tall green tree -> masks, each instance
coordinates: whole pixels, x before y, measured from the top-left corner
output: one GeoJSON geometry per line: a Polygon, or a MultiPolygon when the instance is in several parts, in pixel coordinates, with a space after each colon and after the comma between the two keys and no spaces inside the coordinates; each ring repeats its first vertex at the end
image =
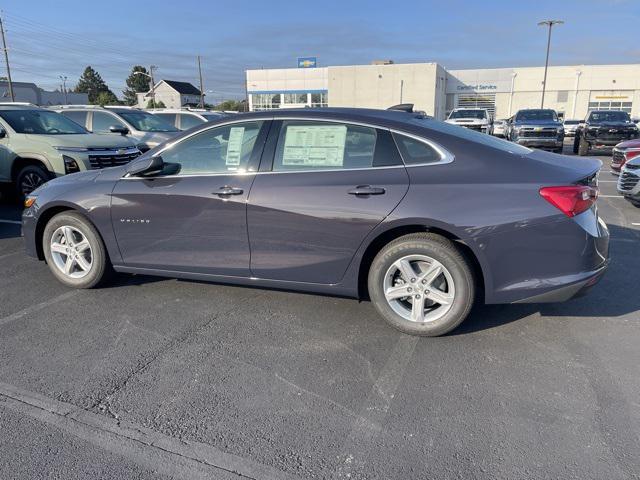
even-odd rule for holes
{"type": "MultiPolygon", "coordinates": [[[[108,87],[98,72],[94,70],[91,66],[87,66],[79,79],[78,83],[74,89],[74,92],[81,93],[87,93],[90,104],[96,104],[100,94],[104,92],[110,94],[110,98],[115,98],[117,102],[117,99],[108,87]]],[[[108,98],[103,94],[102,99],[108,98]]]]}
{"type": "Polygon", "coordinates": [[[135,105],[137,102],[137,93],[142,93],[150,91],[150,80],[148,76],[148,72],[146,68],[137,64],[132,69],[131,73],[126,80],[127,89],[123,90],[124,102],[128,105],[135,105]]]}
{"type": "Polygon", "coordinates": [[[102,106],[107,105],[116,105],[120,103],[114,93],[109,90],[107,91],[103,91],[98,94],[96,98],[94,103],[102,106]]]}

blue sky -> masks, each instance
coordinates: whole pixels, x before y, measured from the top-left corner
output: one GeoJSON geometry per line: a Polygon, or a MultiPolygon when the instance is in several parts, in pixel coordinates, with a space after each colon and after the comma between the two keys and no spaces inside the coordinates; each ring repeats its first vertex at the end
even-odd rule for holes
{"type": "Polygon", "coordinates": [[[567,23],[555,29],[550,63],[555,65],[625,63],[640,63],[640,38],[638,34],[640,0],[432,1],[327,0],[323,1],[206,1],[184,0],[173,2],[140,0],[78,1],[10,0],[2,3],[14,81],[32,81],[45,88],[55,88],[60,84],[59,75],[68,76],[68,85],[73,86],[86,65],[93,65],[119,96],[132,64],[158,65],[157,77],[197,83],[196,55],[202,55],[205,89],[216,92],[208,95],[209,101],[244,96],[244,69],[294,67],[297,56],[316,56],[320,65],[366,64],[375,59],[393,59],[396,63],[434,61],[448,68],[478,68],[543,65],[547,32],[535,24],[545,18],[561,18],[567,23]]]}

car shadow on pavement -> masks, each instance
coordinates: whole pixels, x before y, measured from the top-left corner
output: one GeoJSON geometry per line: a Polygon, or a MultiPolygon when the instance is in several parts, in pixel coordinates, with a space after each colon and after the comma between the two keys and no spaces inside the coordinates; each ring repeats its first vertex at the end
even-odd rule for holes
{"type": "Polygon", "coordinates": [[[640,269],[640,260],[637,255],[640,244],[640,230],[632,229],[615,225],[609,225],[611,237],[610,248],[610,263],[607,271],[601,280],[584,296],[560,303],[495,305],[476,305],[467,319],[449,335],[465,334],[501,326],[527,317],[538,312],[541,316],[560,317],[614,318],[640,311],[640,295],[634,293],[630,295],[624,293],[630,287],[635,288],[628,282],[635,277],[640,269]]]}

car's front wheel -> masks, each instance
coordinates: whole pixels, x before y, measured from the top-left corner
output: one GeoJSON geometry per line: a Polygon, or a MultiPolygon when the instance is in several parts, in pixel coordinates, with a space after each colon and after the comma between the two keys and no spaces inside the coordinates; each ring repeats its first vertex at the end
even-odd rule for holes
{"type": "Polygon", "coordinates": [[[34,190],[51,179],[49,173],[42,167],[35,165],[27,165],[19,172],[16,178],[16,187],[17,193],[21,198],[29,194],[34,190]]]}
{"type": "Polygon", "coordinates": [[[473,273],[465,257],[454,243],[439,235],[428,233],[417,233],[401,237],[386,245],[376,256],[369,271],[368,286],[371,299],[376,308],[386,321],[399,330],[409,334],[425,336],[436,336],[444,334],[456,328],[469,314],[475,298],[475,285],[473,273]]]}
{"type": "Polygon", "coordinates": [[[65,285],[76,288],[93,288],[106,279],[111,270],[105,246],[98,232],[92,224],[77,212],[63,212],[51,218],[44,229],[43,240],[43,250],[46,261],[50,269],[56,278],[65,285]]]}

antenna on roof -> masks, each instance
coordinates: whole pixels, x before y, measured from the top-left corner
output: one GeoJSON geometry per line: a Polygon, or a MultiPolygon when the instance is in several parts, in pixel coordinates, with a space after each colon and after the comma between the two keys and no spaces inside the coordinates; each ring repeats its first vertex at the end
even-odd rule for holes
{"type": "Polygon", "coordinates": [[[414,104],[410,103],[402,103],[404,104],[399,104],[389,107],[387,110],[403,111],[409,113],[413,113],[414,111],[413,110],[414,104]]]}

